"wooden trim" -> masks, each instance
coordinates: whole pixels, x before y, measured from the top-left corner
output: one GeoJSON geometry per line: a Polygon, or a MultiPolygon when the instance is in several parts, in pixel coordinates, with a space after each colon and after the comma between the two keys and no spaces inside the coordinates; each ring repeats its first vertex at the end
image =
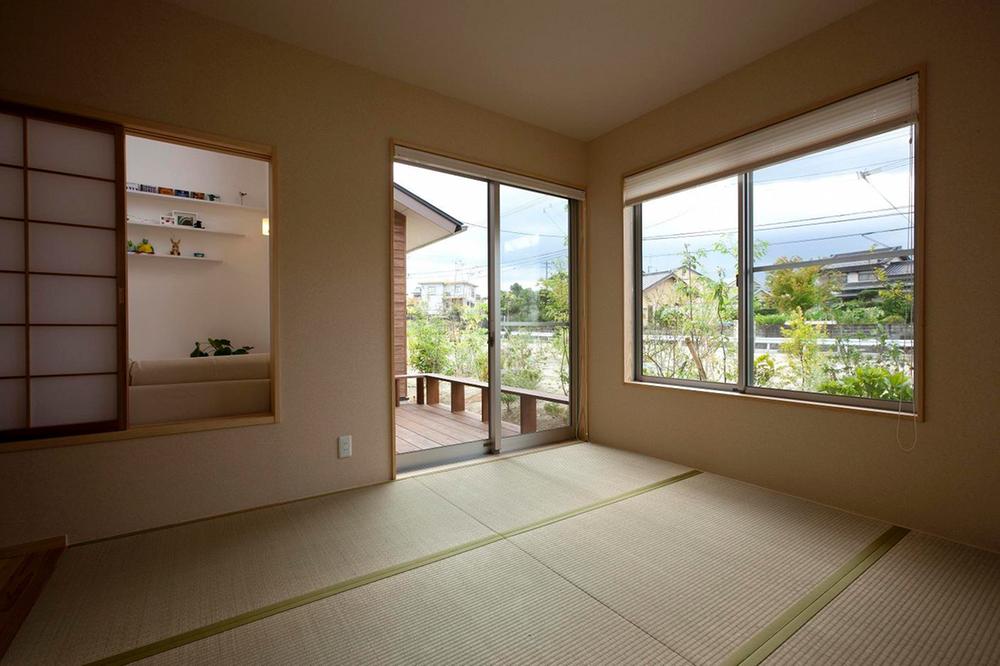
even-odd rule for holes
{"type": "Polygon", "coordinates": [[[67,535],[62,535],[19,544],[11,545],[0,547],[0,559],[5,559],[19,556],[38,551],[67,547],[67,535]]]}
{"type": "Polygon", "coordinates": [[[0,455],[22,451],[112,442],[214,430],[273,424],[277,423],[276,415],[264,413],[166,423],[135,426],[131,426],[124,430],[106,430],[99,432],[61,436],[50,436],[44,439],[26,440],[18,440],[0,445],[0,455]]]}
{"type": "MultiPolygon", "coordinates": [[[[30,375],[31,367],[31,342],[30,289],[30,226],[28,222],[29,218],[29,180],[27,175],[28,157],[28,145],[27,114],[21,113],[22,127],[22,157],[23,163],[22,172],[23,207],[22,211],[23,225],[23,263],[24,309],[24,336],[25,356],[24,363],[25,373],[30,375]]],[[[31,380],[25,380],[25,429],[31,429],[31,380]]]]}
{"type": "MultiPolygon", "coordinates": [[[[80,273],[65,273],[45,271],[29,271],[27,272],[33,275],[62,276],[75,277],[98,278],[106,278],[115,279],[117,275],[104,275],[80,273]]],[[[0,273],[11,274],[22,274],[26,271],[20,270],[16,270],[0,269],[0,273]]]]}
{"type": "Polygon", "coordinates": [[[756,393],[746,393],[730,390],[723,390],[704,387],[641,381],[629,379],[622,382],[627,386],[696,392],[710,395],[743,398],[753,400],[773,401],[787,404],[818,408],[829,409],[917,421],[922,420],[918,414],[897,411],[892,409],[882,409],[837,403],[818,402],[806,399],[789,398],[778,396],[764,395],[756,393]]]}
{"type": "MultiPolygon", "coordinates": [[[[389,413],[389,434],[387,441],[389,456],[389,480],[395,480],[398,474],[396,452],[396,408],[398,404],[396,383],[393,362],[393,357],[395,342],[394,309],[394,261],[395,247],[393,230],[395,223],[394,180],[395,150],[397,143],[393,138],[389,139],[386,172],[386,190],[388,217],[387,235],[388,239],[388,316],[387,365],[389,372],[389,383],[392,392],[389,413]]],[[[429,402],[432,388],[428,381],[427,396],[429,402]]],[[[437,387],[435,381],[434,390],[435,398],[437,387]]]]}
{"type": "Polygon", "coordinates": [[[74,178],[78,178],[116,184],[118,179],[114,178],[107,178],[82,174],[78,174],[56,170],[34,167],[28,167],[24,170],[31,172],[36,172],[57,175],[74,178]]]}
{"type": "Polygon", "coordinates": [[[752,133],[844,100],[867,91],[922,72],[924,65],[917,65],[905,69],[900,73],[878,79],[872,82],[850,89],[846,92],[824,98],[820,101],[748,126],[741,129],[677,152],[666,158],[626,172],[621,177],[622,183],[627,178],[693,155],[752,133]]]}
{"type": "Polygon", "coordinates": [[[192,130],[179,129],[147,121],[122,122],[128,135],[195,148],[263,161],[271,161],[273,157],[273,148],[269,146],[222,138],[217,135],[196,132],[192,130]]]}
{"type": "Polygon", "coordinates": [[[113,227],[83,224],[36,219],[26,217],[23,221],[29,224],[42,224],[72,227],[112,232],[116,232],[117,228],[113,227]]]}
{"type": "Polygon", "coordinates": [[[918,113],[919,119],[916,125],[915,176],[914,222],[915,266],[916,273],[914,284],[913,307],[914,337],[914,398],[913,405],[916,421],[921,422],[925,420],[925,356],[924,349],[926,281],[925,227],[926,223],[926,148],[927,122],[926,109],[927,67],[925,62],[916,67],[919,79],[918,88],[918,113]]]}
{"type": "Polygon", "coordinates": [[[0,659],[2,659],[13,640],[18,630],[39,596],[46,582],[54,570],[57,561],[66,547],[66,537],[62,536],[4,548],[0,550],[0,659]]]}
{"type": "Polygon", "coordinates": [[[503,171],[515,175],[533,179],[564,187],[576,189],[586,193],[587,189],[585,185],[562,180],[520,169],[488,162],[460,154],[453,153],[435,148],[431,148],[407,141],[396,139],[391,139],[392,149],[389,160],[394,161],[395,156],[394,151],[396,146],[417,150],[439,156],[465,162],[476,166],[503,171]]]}

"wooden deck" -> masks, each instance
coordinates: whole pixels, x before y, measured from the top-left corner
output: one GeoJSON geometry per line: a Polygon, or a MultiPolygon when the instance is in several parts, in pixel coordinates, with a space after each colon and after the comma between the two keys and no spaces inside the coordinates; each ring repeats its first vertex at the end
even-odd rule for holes
{"type": "MultiPolygon", "coordinates": [[[[404,403],[395,408],[396,430],[395,444],[397,453],[404,453],[485,439],[489,436],[487,424],[482,422],[480,414],[466,411],[460,412],[451,412],[446,406],[408,403],[404,403]]],[[[519,434],[518,425],[502,422],[503,436],[511,436],[519,434]]]]}

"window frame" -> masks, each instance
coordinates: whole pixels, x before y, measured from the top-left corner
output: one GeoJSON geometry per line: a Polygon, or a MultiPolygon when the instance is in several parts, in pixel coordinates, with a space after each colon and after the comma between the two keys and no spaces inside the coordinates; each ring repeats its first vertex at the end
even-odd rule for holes
{"type": "MultiPolygon", "coordinates": [[[[792,403],[910,417],[923,421],[924,388],[923,381],[923,227],[925,132],[923,124],[926,77],[924,67],[918,67],[790,114],[683,153],[658,165],[665,164],[722,144],[755,131],[780,124],[795,117],[913,75],[918,77],[916,118],[901,123],[872,127],[870,131],[845,135],[828,145],[812,148],[798,155],[782,155],[765,164],[755,164],[735,174],[739,181],[738,252],[738,372],[735,384],[645,375],[643,361],[642,230],[642,201],[625,207],[626,233],[630,236],[631,254],[628,280],[631,284],[630,322],[626,322],[626,335],[631,334],[631,345],[626,345],[626,383],[693,390],[709,393],[776,400],[792,403]],[[769,166],[909,126],[913,126],[913,257],[914,265],[912,323],[913,328],[912,375],[913,400],[902,402],[755,386],[752,382],[752,363],[747,361],[754,356],[752,305],[753,261],[746,249],[753,244],[753,172],[769,166]]],[[[676,191],[735,175],[728,172],[700,180],[676,191]]],[[[623,179],[650,169],[655,165],[624,175],[623,179]]]]}

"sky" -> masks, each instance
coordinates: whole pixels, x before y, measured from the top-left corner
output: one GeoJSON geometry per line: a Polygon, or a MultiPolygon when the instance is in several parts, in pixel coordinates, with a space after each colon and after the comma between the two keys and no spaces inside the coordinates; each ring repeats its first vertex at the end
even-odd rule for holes
{"type": "MultiPolygon", "coordinates": [[[[757,266],[775,263],[780,258],[815,259],[839,253],[912,246],[912,178],[911,127],[905,127],[757,170],[753,174],[754,240],[767,242],[765,254],[755,260],[757,266]]],[[[735,278],[736,258],[714,249],[717,242],[736,247],[738,180],[732,177],[643,203],[643,271],[654,272],[677,268],[686,244],[691,251],[705,250],[701,271],[717,279],[721,273],[728,279],[735,278]]],[[[407,255],[407,288],[411,294],[419,282],[439,280],[464,280],[476,284],[479,295],[485,297],[487,286],[487,185],[483,181],[397,163],[394,170],[394,181],[468,225],[466,231],[407,255]]],[[[538,280],[568,260],[568,205],[566,199],[501,185],[501,289],[507,290],[514,283],[536,288],[538,280]]]]}
{"type": "MultiPolygon", "coordinates": [[[[419,282],[463,280],[477,285],[477,293],[485,298],[487,290],[487,185],[483,181],[398,163],[394,167],[394,180],[398,184],[468,225],[468,230],[407,254],[407,291],[412,294],[419,282]]],[[[527,287],[537,288],[538,280],[566,265],[568,254],[568,204],[567,199],[508,186],[500,186],[501,289],[506,290],[515,282],[527,287]]]]}
{"type": "MultiPolygon", "coordinates": [[[[772,264],[779,258],[817,259],[839,253],[912,246],[912,164],[909,126],[767,167],[753,172],[753,221],[755,242],[767,241],[766,253],[754,261],[757,266],[772,264]]],[[[677,268],[686,245],[690,251],[706,250],[702,269],[714,278],[721,269],[730,280],[735,274],[735,258],[713,250],[717,242],[735,246],[738,220],[738,184],[735,176],[643,203],[643,270],[648,273],[677,268]]]]}

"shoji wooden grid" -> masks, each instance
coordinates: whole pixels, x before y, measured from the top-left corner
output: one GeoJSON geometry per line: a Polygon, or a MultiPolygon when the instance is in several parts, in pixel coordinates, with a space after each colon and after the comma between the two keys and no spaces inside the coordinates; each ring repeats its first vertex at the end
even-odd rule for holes
{"type": "Polygon", "coordinates": [[[0,440],[7,440],[121,429],[125,427],[126,385],[124,134],[120,126],[0,102],[0,440]]]}

